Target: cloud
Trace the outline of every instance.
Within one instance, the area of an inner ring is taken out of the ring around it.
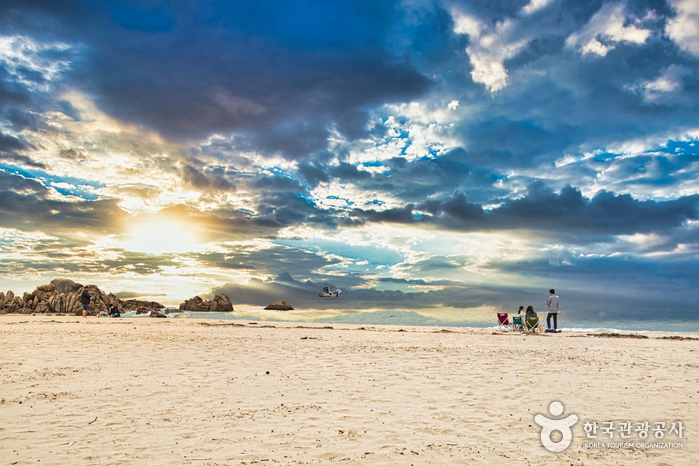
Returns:
[[[628,86],[631,90],[642,94],[645,101],[650,104],[665,105],[681,105],[692,106],[697,96],[684,92],[686,88],[685,80],[689,80],[696,74],[687,66],[672,64],[661,72],[655,79],[647,81],[635,86]]]
[[[191,165],[185,165],[182,169],[182,176],[184,181],[194,187],[202,191],[235,191],[235,186],[226,178],[222,168],[214,169],[208,169],[206,173]]]
[[[590,54],[604,57],[620,43],[643,44],[651,36],[651,31],[627,22],[627,15],[625,7],[622,3],[607,3],[599,10],[581,30],[570,35],[566,41],[566,46],[577,50],[583,55]]]
[[[530,0],[530,2],[522,8],[522,14],[526,15],[530,15],[549,6],[555,0]]]
[[[670,4],[674,7],[677,12],[675,18],[671,19],[667,22],[666,31],[667,35],[679,45],[684,50],[696,56],[699,56],[699,6],[696,1],[690,0],[670,0]]]
[[[610,236],[657,232],[668,233],[689,221],[699,219],[699,195],[692,195],[669,201],[638,201],[627,195],[616,195],[610,192],[600,191],[591,199],[583,197],[580,191],[570,186],[563,188],[560,193],[555,193],[541,182],[529,184],[527,195],[521,198],[504,200],[500,206],[487,212],[480,204],[469,202],[464,193],[457,193],[449,198],[419,206],[410,204],[401,209],[388,209],[383,211],[355,209],[352,214],[369,221],[404,224],[433,225],[450,230],[469,231],[510,230],[530,230],[544,236],[559,237],[563,234],[569,242],[577,242],[576,238],[590,237],[599,242]],[[421,216],[413,215],[418,211],[426,212]]]
[[[335,120],[354,137],[358,133],[345,123],[365,107],[420,97],[429,87],[431,81],[398,57],[394,57],[382,42],[382,35],[391,29],[398,11],[392,3],[378,5],[367,2],[316,3],[302,7],[282,1],[264,8],[221,1],[208,3],[196,16],[190,16],[187,8],[176,3],[167,7],[125,6],[118,2],[90,6],[76,5],[65,8],[43,5],[14,4],[3,9],[6,25],[23,33],[7,39],[0,46],[12,64],[29,62],[47,79],[56,79],[74,60],[41,61],[37,58],[48,47],[67,54],[68,44],[80,44],[80,66],[71,69],[71,84],[93,94],[99,108],[113,117],[150,128],[173,140],[194,140],[213,134],[245,130],[274,131],[301,119],[314,126],[325,127]],[[27,38],[38,30],[62,39],[40,48]],[[295,158],[303,155],[291,150],[289,156]]]
[[[527,44],[527,39],[518,38],[515,34],[516,26],[514,20],[508,19],[496,23],[492,28],[477,17],[455,9],[452,13],[454,20],[454,32],[458,34],[468,34],[471,43],[465,48],[472,66],[471,76],[474,82],[483,84],[492,92],[499,91],[507,85],[508,74],[504,66],[504,61],[516,55]]]
[[[106,234],[118,232],[120,223],[129,215],[119,207],[116,199],[90,201],[56,200],[48,188],[39,182],[0,170],[0,225],[6,228],[15,228],[26,231],[38,231],[49,230],[58,233],[68,234],[82,232],[90,232],[94,234]]]

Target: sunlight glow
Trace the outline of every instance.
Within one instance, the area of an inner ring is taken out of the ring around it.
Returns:
[[[190,252],[196,250],[200,243],[198,236],[192,227],[173,220],[152,220],[138,223],[132,227],[123,246],[127,250],[135,252],[142,252],[150,254],[181,253]]]

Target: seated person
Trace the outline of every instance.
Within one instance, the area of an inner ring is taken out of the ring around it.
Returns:
[[[529,305],[527,309],[525,316],[526,316],[526,326],[528,330],[534,330],[538,326],[539,320],[537,313],[533,310],[533,306]]]
[[[115,303],[109,311],[108,317],[112,318],[113,317],[120,317],[120,313],[119,312],[118,307]]]
[[[518,315],[518,317],[520,317],[524,318],[525,316],[525,311],[524,306],[519,306]]]
[[[527,307],[525,316],[528,318],[531,317],[537,317],[537,313],[533,310],[533,305],[532,307],[531,305]]]

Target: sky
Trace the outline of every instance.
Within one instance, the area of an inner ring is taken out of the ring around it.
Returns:
[[[322,286],[331,284],[345,292],[332,305],[350,309],[429,309],[463,313],[510,309],[530,304],[541,311],[549,288],[556,288],[564,308],[582,315],[696,314],[699,238],[699,4],[696,0],[580,1],[567,0],[381,1],[53,1],[13,0],[0,3],[0,289],[23,292],[62,276],[126,296],[172,303],[225,291],[236,305],[262,306],[282,298],[303,309],[329,305],[315,296]]]

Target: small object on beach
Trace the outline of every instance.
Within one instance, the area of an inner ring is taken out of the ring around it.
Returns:
[[[281,300],[276,302],[269,305],[264,308],[266,310],[282,310],[280,311],[294,310],[294,308],[285,301]]]
[[[271,373],[268,371],[266,371],[266,374],[268,375]]]

